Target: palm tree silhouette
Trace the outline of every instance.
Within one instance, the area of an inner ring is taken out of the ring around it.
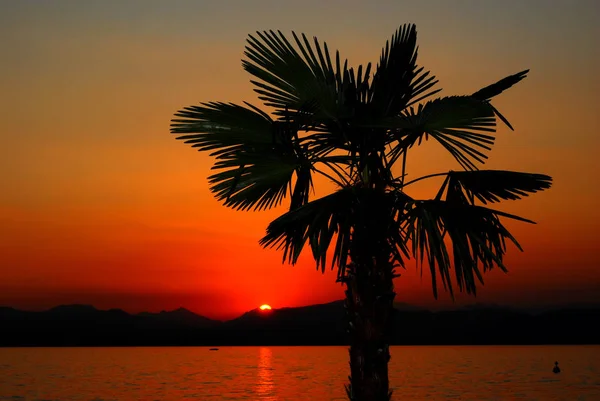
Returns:
[[[284,261],[294,264],[308,242],[318,269],[326,269],[328,249],[333,248],[331,266],[337,268],[338,280],[344,284],[350,343],[350,382],[346,387],[348,398],[354,401],[378,401],[391,399],[388,377],[389,344],[396,272],[410,257],[430,267],[434,297],[438,295],[438,280],[453,297],[453,280],[460,291],[475,294],[477,282],[483,283],[482,273],[496,266],[506,271],[503,261],[507,240],[521,248],[499,218],[532,221],[483,206],[503,200],[513,200],[551,187],[551,176],[499,170],[478,170],[495,140],[496,116],[512,129],[508,122],[489,101],[524,78],[528,70],[507,77],[472,94],[426,100],[438,92],[436,78],[417,64],[416,27],[408,24],[400,27],[384,48],[372,78],[370,65],[350,69],[337,50],[333,60],[326,44],[294,33],[292,42],[279,31],[264,31],[248,37],[243,68],[255,78],[251,81],[264,105],[274,109],[271,116],[253,105],[212,102],[184,108],[176,113],[170,128],[177,138],[216,157],[214,174],[209,177],[210,189],[226,206],[241,210],[264,210],[280,204],[289,196],[289,210],[269,224],[261,245],[281,249]],[[406,180],[407,152],[430,138],[436,141],[454,157],[462,169]],[[414,182],[436,176],[445,177],[438,193],[429,199],[415,199],[406,192]],[[338,186],[335,192],[312,200],[313,177],[320,173]]]

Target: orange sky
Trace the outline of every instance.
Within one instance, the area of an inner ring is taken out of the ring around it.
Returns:
[[[281,264],[280,253],[262,250],[257,242],[267,225],[281,210],[258,213],[235,212],[222,207],[208,191],[209,158],[178,142],[169,133],[169,120],[176,109],[202,101],[257,101],[240,62],[246,35],[258,29],[296,30],[319,36],[354,64],[377,61],[381,47],[401,23],[415,22],[419,31],[420,63],[437,75],[446,94],[468,94],[507,75],[530,68],[530,76],[494,102],[517,130],[512,133],[501,127],[487,167],[545,173],[554,177],[553,189],[520,202],[502,204],[502,209],[536,220],[539,225],[510,224],[526,252],[508,251],[509,275],[492,271],[476,301],[518,305],[565,302],[600,302],[600,257],[597,248],[600,225],[598,173],[600,78],[599,28],[600,6],[595,1],[559,2],[533,1],[437,1],[306,1],[302,2],[262,1],[159,1],[15,1],[0,5],[0,89],[0,148],[0,305],[42,309],[60,303],[90,303],[102,308],[119,307],[131,311],[171,309],[182,306],[211,317],[228,318],[267,302],[275,307],[302,305],[339,299],[344,295],[333,274],[318,275],[308,254],[296,268]],[[411,176],[457,168],[452,159],[432,143],[415,152],[408,162]],[[421,281],[414,268],[409,268],[397,282],[398,300],[421,305],[434,305],[427,273]]]

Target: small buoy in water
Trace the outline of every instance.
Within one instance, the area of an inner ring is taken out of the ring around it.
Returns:
[[[556,360],[555,365],[553,369],[553,373],[557,374],[561,372],[561,370],[558,365],[558,363]]]

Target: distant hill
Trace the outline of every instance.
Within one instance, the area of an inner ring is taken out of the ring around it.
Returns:
[[[143,317],[166,323],[176,323],[203,328],[215,327],[222,323],[221,321],[210,319],[200,315],[198,315],[184,308],[180,308],[172,311],[162,311],[158,313],[142,312],[137,315]]]
[[[0,307],[0,346],[119,346],[174,345],[347,345],[346,321],[343,300],[330,303],[294,308],[274,309],[270,311],[251,310],[232,320],[222,322],[203,317],[183,308],[172,311],[133,314],[117,309],[103,311],[88,305],[63,305],[41,312],[22,311],[12,308]],[[397,304],[392,323],[394,331],[391,343],[412,345],[425,344],[600,344],[600,309],[582,308],[556,309],[532,313],[491,305],[477,305],[454,310],[433,312],[403,304]]]
[[[268,311],[252,310],[235,319],[225,322],[218,328],[220,344],[232,343],[243,345],[251,345],[255,344],[266,345],[270,344],[274,345],[315,344],[331,345],[344,344],[346,340],[345,308],[343,300],[334,302],[303,307],[275,309]]]

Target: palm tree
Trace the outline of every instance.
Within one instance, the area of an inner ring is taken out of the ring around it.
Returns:
[[[294,33],[292,41],[279,31],[265,31],[248,36],[242,67],[253,76],[252,82],[264,106],[272,108],[271,116],[253,105],[212,102],[182,108],[172,121],[171,130],[181,140],[215,157],[214,174],[209,177],[210,189],[225,206],[240,210],[265,210],[281,204],[289,196],[289,210],[269,224],[261,245],[281,249],[284,261],[294,264],[308,242],[318,269],[326,270],[328,249],[339,281],[345,285],[350,351],[350,382],[345,388],[351,401],[379,401],[391,399],[388,378],[390,324],[395,294],[393,283],[397,267],[404,267],[410,257],[429,266],[434,297],[438,295],[438,280],[453,297],[453,283],[460,290],[475,295],[477,282],[483,283],[482,273],[496,266],[503,270],[507,240],[521,248],[499,218],[532,221],[486,207],[487,203],[518,199],[551,186],[551,178],[547,175],[495,170],[479,170],[495,140],[496,116],[512,129],[507,120],[490,104],[491,99],[523,79],[529,70],[511,75],[470,95],[430,98],[439,91],[435,77],[417,65],[416,26],[403,24],[385,46],[371,78],[371,64],[354,69],[342,62],[338,51],[333,60],[326,44]],[[430,137],[446,149],[462,167],[458,170],[406,180],[407,152]],[[416,199],[407,193],[413,182],[434,177],[444,177],[439,191],[429,199]],[[334,192],[313,200],[313,177],[318,173],[337,185]]]

